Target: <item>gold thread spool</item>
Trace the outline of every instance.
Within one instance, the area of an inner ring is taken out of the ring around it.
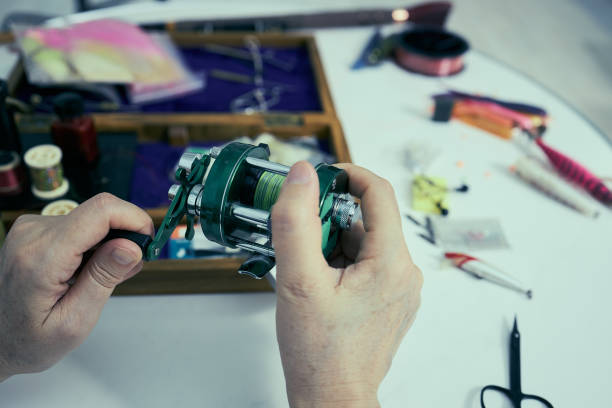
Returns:
[[[68,180],[64,179],[61,161],[62,157],[62,152],[59,147],[51,144],[43,144],[31,148],[24,154],[24,161],[28,167],[31,176],[32,184],[32,193],[38,198],[44,200],[50,200],[58,198],[65,194],[68,190],[69,186]]]
[[[41,215],[48,216],[52,216],[65,215],[69,213],[73,210],[79,205],[77,202],[70,200],[58,200],[50,203],[45,206],[42,210]]]

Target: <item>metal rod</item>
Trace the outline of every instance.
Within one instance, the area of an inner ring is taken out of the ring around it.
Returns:
[[[289,173],[290,167],[276,163],[265,160],[252,157],[248,157],[246,160],[248,164],[253,166],[258,167],[267,171],[285,176]]]
[[[256,252],[269,257],[275,257],[275,253],[274,249],[255,244],[243,242],[236,244],[236,247],[249,251],[254,252]]]
[[[270,212],[250,207],[243,206],[239,204],[233,203],[231,209],[231,214],[238,219],[247,223],[262,229],[266,231],[270,230],[269,226],[270,220]]]

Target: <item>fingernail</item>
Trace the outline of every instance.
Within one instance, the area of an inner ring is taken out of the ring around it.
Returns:
[[[136,260],[134,254],[129,251],[126,250],[121,248],[117,248],[112,251],[111,255],[116,262],[121,265],[128,265],[134,263]]]
[[[306,184],[311,181],[312,173],[308,167],[308,163],[299,162],[291,168],[290,172],[289,172],[285,182],[289,184]]]

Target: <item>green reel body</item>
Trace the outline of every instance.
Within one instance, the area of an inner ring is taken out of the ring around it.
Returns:
[[[240,191],[243,185],[238,181],[245,179],[247,170],[246,159],[252,157],[266,160],[270,156],[266,148],[239,143],[233,143],[224,148],[217,156],[206,179],[203,191],[202,204],[200,208],[200,222],[205,236],[210,240],[225,246],[235,247],[235,240],[230,238],[231,234],[239,225],[238,220],[231,216],[232,210],[232,203],[240,201]]]
[[[150,259],[155,259],[184,213],[187,217],[188,228],[186,238],[193,238],[193,224],[198,216],[205,236],[210,240],[227,247],[238,248],[254,253],[241,267],[239,272],[258,278],[263,277],[275,264],[275,255],[271,240],[270,210],[276,201],[290,167],[267,161],[270,153],[267,145],[254,146],[235,142],[221,148],[214,148],[206,155],[184,153],[175,176],[180,183],[171,187],[169,194],[172,202],[161,226],[147,253]],[[319,208],[322,225],[322,252],[327,258],[335,248],[342,229],[349,229],[360,217],[359,206],[348,193],[348,178],[346,172],[330,165],[321,164],[316,167],[320,188]]]

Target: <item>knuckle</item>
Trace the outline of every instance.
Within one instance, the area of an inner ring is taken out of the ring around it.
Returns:
[[[40,216],[29,214],[25,214],[27,215],[22,215],[17,218],[13,223],[11,228],[8,235],[21,235],[27,232],[40,217]]]
[[[422,288],[424,281],[423,275],[420,269],[413,264],[408,268],[408,273],[406,274],[409,285],[413,288],[418,292],[420,292]]]
[[[393,187],[390,181],[385,178],[381,177],[379,183],[380,187],[383,192],[391,195],[395,195],[395,192]]]
[[[29,214],[23,214],[25,215],[21,215],[15,220],[13,224],[13,228],[16,228],[20,226],[21,224],[26,223],[30,220],[33,216]]]
[[[420,291],[424,283],[424,279],[423,274],[420,268],[417,266],[411,263],[411,264],[408,268],[408,278],[416,288]]]
[[[424,276],[420,268],[416,267],[417,271],[417,280],[419,288],[421,290],[424,284]]]
[[[89,269],[89,274],[93,280],[103,287],[112,289],[121,282],[121,277],[119,273],[112,268],[109,267],[96,260],[92,260]]]
[[[104,211],[108,206],[114,204],[112,203],[116,202],[117,198],[111,194],[107,192],[103,192],[98,194],[91,198],[92,202],[95,205],[93,206],[99,210],[100,210]]]
[[[414,264],[408,256],[402,256],[398,259],[399,268],[397,276],[398,282],[393,282],[393,284],[398,286],[403,292],[414,294],[415,292],[420,293],[424,282],[423,274],[420,268]]]

